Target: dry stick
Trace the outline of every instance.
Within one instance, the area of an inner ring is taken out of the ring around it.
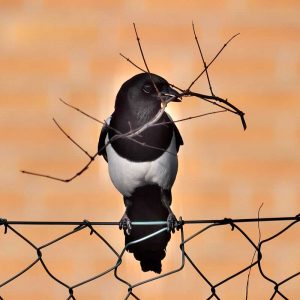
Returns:
[[[144,146],[170,153],[170,154],[175,155],[177,155],[164,149],[157,147],[151,146],[145,143],[137,141],[133,138],[138,135],[139,135],[148,128],[150,127],[154,127],[160,125],[165,125],[171,123],[180,122],[191,119],[203,117],[204,116],[227,111],[226,107],[224,110],[220,111],[215,111],[195,116],[193,116],[181,119],[175,121],[156,123],[160,118],[164,112],[167,104],[163,101],[162,107],[156,115],[148,122],[142,126],[136,129],[130,131],[126,133],[116,135],[112,138],[101,148],[99,152],[103,150],[110,144],[116,140],[120,138],[127,138],[134,141],[143,146]]]
[[[23,170],[21,170],[22,173],[51,179],[58,181],[65,182],[69,182],[79,176],[88,169],[89,165],[94,161],[98,154],[98,150],[94,155],[91,155],[73,139],[67,134],[57,122],[53,117],[53,120],[57,126],[66,137],[70,140],[81,150],[90,158],[89,162],[79,171],[74,175],[72,177],[65,179],[45,174],[39,173]],[[92,119],[93,120],[102,124],[106,124],[105,123],[79,109],[79,108],[75,107],[61,99],[59,99],[62,103],[75,110]]]
[[[136,27],[135,23],[133,23],[135,33],[139,48],[142,58],[148,74],[152,83],[153,84],[158,96],[160,96],[160,93],[151,75],[151,73],[145,58],[141,44],[140,40]],[[160,97],[161,102],[163,102],[163,99]]]
[[[210,80],[207,67],[202,50],[201,49],[198,39],[195,29],[194,23],[192,21],[192,25],[194,36],[195,39],[198,47],[204,67],[207,79],[209,86],[209,88],[212,96],[213,95],[214,97],[213,89],[212,91],[212,86]]]
[[[107,124],[106,123],[106,122],[101,121],[98,119],[90,115],[76,107],[72,105],[60,98],[59,99],[60,101],[67,106],[70,107],[75,110],[90,118],[95,121],[103,125]]]
[[[232,109],[226,108],[228,111],[229,111],[239,115],[241,119],[241,120],[244,130],[246,130],[247,126],[244,116],[246,114],[240,110],[235,106],[228,101],[227,99],[223,99],[219,97],[215,96],[208,96],[203,94],[197,93],[190,91],[186,91],[185,95],[191,96],[195,96],[209,102],[214,104],[220,107],[225,108],[212,100],[215,100],[220,102],[230,107]]]
[[[127,57],[125,56],[121,53],[119,53],[121,57],[122,56],[126,61],[127,59],[127,62],[131,63],[133,65],[138,69],[145,73],[146,73],[148,72],[137,65],[131,60]]]
[[[147,123],[140,127],[123,134],[120,133],[116,135],[109,141],[96,153],[92,156],[90,155],[82,148],[69,136],[65,132],[58,124],[55,120],[55,122],[61,131],[76,145],[90,157],[90,161],[78,172],[70,178],[65,179],[54,176],[39,173],[23,170],[20,172],[27,174],[47,178],[63,182],[69,182],[73,180],[79,176],[88,169],[89,165],[94,161],[98,154],[100,152],[104,149],[110,144],[114,141],[120,138],[127,138],[136,142],[143,146],[153,148],[158,150],[170,152],[165,149],[147,145],[146,144],[135,140],[134,137],[139,135],[157,121],[161,117],[164,112],[165,108],[167,104],[163,102],[162,107],[154,117],[154,118]],[[96,121],[101,122],[95,118],[87,114],[75,107],[61,100],[65,104],[80,112]],[[174,153],[171,154],[175,155]]]
[[[190,85],[187,90],[190,90],[191,88],[196,82],[206,71],[209,67],[216,59],[221,53],[224,49],[234,38],[240,34],[241,33],[238,33],[236,34],[229,39],[223,46],[215,56],[202,72],[195,78]]]
[[[132,132],[128,132],[130,133],[116,135],[109,141],[98,151],[92,156],[90,156],[90,160],[83,168],[70,178],[66,178],[66,179],[50,175],[39,173],[23,170],[21,170],[22,173],[46,178],[67,183],[73,180],[79,176],[87,170],[90,165],[95,159],[97,157],[98,153],[105,149],[106,147],[114,141],[120,138],[127,138],[143,146],[162,151],[163,152],[167,152],[173,155],[177,155],[165,149],[153,146],[148,145],[145,143],[140,142],[131,137],[126,136]],[[69,139],[70,137],[66,135]]]
[[[91,155],[82,147],[72,138],[68,135],[58,123],[55,119],[54,117],[53,120],[54,122],[64,135],[83,152],[91,159],[92,157],[92,155]]]
[[[79,171],[74,175],[71,177],[67,179],[64,179],[57,177],[49,175],[45,175],[45,174],[38,173],[22,170],[20,171],[23,173],[36,176],[47,178],[58,181],[65,182],[69,182],[73,180],[74,179],[79,176],[88,169],[89,165],[94,161],[98,154],[98,150],[90,159],[90,161]]]
[[[121,134],[121,132],[112,127],[108,124],[107,123],[106,121],[102,121],[91,115],[85,112],[77,107],[74,106],[65,101],[60,98],[59,100],[64,104],[69,107],[79,112],[89,118],[105,126],[119,134],[120,132]]]
[[[137,30],[134,22],[133,24],[135,33],[138,44],[142,58],[144,62],[144,64],[146,68],[148,73],[150,73],[150,71],[145,58],[141,45],[139,36],[137,32]]]
[[[148,147],[149,148],[167,152],[174,155],[174,153],[170,152],[165,149],[158,147],[152,146],[145,143],[139,141],[128,135],[134,132],[131,127],[130,130],[130,131],[124,134],[122,134],[122,133],[111,126],[105,121],[103,122],[80,109],[79,108],[72,105],[67,102],[60,99],[61,102],[75,110],[81,113],[91,119],[102,124],[115,132],[120,135],[118,138],[127,138],[136,143],[142,146]],[[100,151],[106,149],[103,147],[103,149],[101,149],[97,152],[102,152]],[[71,139],[68,135],[67,137]],[[164,124],[162,123],[161,123],[162,125]],[[138,133],[137,136],[139,136]]]
[[[227,99],[223,99],[212,94],[211,96],[193,92],[189,90],[199,78],[203,75],[216,59],[232,39],[236,37],[239,33],[230,38],[223,46],[218,52],[215,56],[210,62],[209,64],[205,64],[204,70],[200,73],[198,77],[194,80],[186,90],[180,88],[172,84],[171,86],[175,87],[177,89],[182,92],[181,96],[184,97],[190,96],[194,96],[202,99],[215,105],[227,110],[240,116],[241,120],[244,129],[245,131],[247,127],[246,122],[244,117],[245,113],[240,110],[229,102],[228,101]],[[146,72],[131,60],[122,54],[121,55],[121,56],[134,66],[140,70]],[[227,108],[211,100],[213,100],[221,102],[228,106],[233,109],[231,109]],[[143,56],[143,52],[141,52],[142,54]]]
[[[197,118],[203,117],[205,116],[227,111],[226,109],[218,111],[215,111],[207,113],[189,117],[173,121],[167,122],[155,123],[160,117],[159,115],[165,110],[162,108],[159,112],[149,123],[151,122],[151,124],[147,124],[147,123],[143,126],[135,130],[132,130],[124,134],[117,134],[109,141],[99,150],[100,152],[106,148],[110,144],[114,141],[120,138],[127,138],[141,145],[142,146],[147,147],[169,153],[172,155],[177,155],[165,149],[149,145],[145,143],[135,140],[134,137],[146,129],[151,126],[152,127],[160,125],[165,125],[171,123],[175,123]],[[78,172],[73,176],[69,178],[65,179],[49,175],[33,172],[23,170],[20,172],[27,174],[52,179],[58,181],[65,182],[69,182],[79,176],[88,169],[89,165],[94,161],[99,151],[92,156],[90,155],[81,147],[60,127],[58,123],[54,119],[54,121],[58,127],[66,136],[70,140],[90,157],[90,161]],[[73,106],[62,100],[63,103],[85,115],[94,120],[101,122],[95,118],[89,115],[76,107]]]
[[[225,112],[229,111],[226,108],[222,110],[214,111],[197,115],[184,118],[167,122],[163,122],[154,124],[151,126],[153,127],[161,125],[164,125],[172,123],[177,123],[182,122],[184,121],[193,119],[203,117],[209,115]]]
[[[105,122],[103,122],[92,116],[83,111],[77,107],[74,106],[60,99],[64,104],[72,108],[90,118],[102,124],[103,124],[123,136],[118,136],[118,138],[127,138],[143,146],[158,150],[165,151],[167,150],[165,149],[153,146],[147,144],[134,139],[135,138],[128,136],[134,132],[134,130],[130,129],[130,131],[124,134],[123,134],[115,129]],[[205,116],[214,114],[228,111],[225,107],[224,110],[222,110],[214,111],[197,115],[184,118],[173,121],[156,123],[151,124],[151,127],[159,126],[168,124],[181,122],[184,121],[203,117]],[[100,148],[100,152],[105,149],[105,148],[101,149]],[[69,136],[66,137],[70,138]],[[172,154],[174,153],[169,152]],[[141,128],[138,129],[141,130]]]
[[[213,95],[211,96],[191,92],[190,88],[196,81],[208,68],[219,55],[226,46],[236,35],[235,35],[224,45],[214,58],[209,64],[205,66],[205,70],[193,81],[188,90],[185,90],[180,96],[195,96],[201,98],[218,106],[224,109],[238,114],[241,116],[244,128],[246,123],[243,118],[244,113],[239,110],[234,106],[228,102],[228,101]],[[164,112],[168,102],[172,101],[175,97],[172,97],[166,101],[161,100],[162,103],[162,107],[154,117],[154,118],[139,128],[130,131],[124,134],[119,133],[112,138],[103,148],[104,149],[112,142],[120,138],[127,138],[136,142],[144,146],[165,151],[165,149],[161,149],[156,147],[150,146],[146,144],[135,140],[134,137],[140,135],[143,131],[152,126],[154,126],[154,123],[158,121]],[[71,177],[67,179],[64,179],[48,175],[32,172],[24,171],[22,170],[21,172],[28,174],[44,177],[64,182],[69,182],[79,176],[85,171],[87,170],[89,166],[94,160],[98,154],[98,151],[92,156],[75,142],[72,138],[65,133],[55,120],[54,120],[56,124],[61,130],[72,142],[89,156],[90,160],[81,170]],[[151,80],[157,91],[158,95],[160,94],[156,86],[151,77],[150,71],[146,61],[137,31],[134,22],[133,24],[137,40],[142,57],[146,68]],[[76,107],[73,106],[60,99],[61,102],[70,107],[80,112],[90,118],[98,122],[107,126],[106,122],[103,122],[89,115]],[[234,109],[234,110],[229,109],[209,99],[211,99],[222,102]],[[121,54],[122,57],[124,58],[140,70],[145,71],[141,68],[140,68],[130,60]],[[194,118],[194,117],[190,117],[185,120]],[[195,118],[201,116],[202,115],[195,116]],[[212,114],[217,112],[207,113]],[[114,127],[110,129],[115,130]]]
[[[245,114],[228,102],[228,100],[223,99],[214,95],[211,96],[193,92],[191,91],[182,89],[173,84],[171,84],[169,85],[177,89],[181,92],[182,92],[181,96],[183,97],[187,97],[191,96],[200,98],[204,100],[220,107],[226,109],[226,110],[236,114]],[[120,54],[121,56],[134,66],[140,70],[144,71],[146,74],[147,72],[145,71],[141,68],[131,60],[122,54]],[[229,106],[230,106],[236,110],[232,110],[221,105],[217,103],[210,100],[208,99],[210,99],[222,102]],[[207,69],[211,64],[211,63],[205,68]]]
[[[89,118],[105,126],[119,134],[121,134],[122,133],[111,126],[105,121],[102,121],[91,115],[85,112],[77,107],[74,106],[65,101],[60,98],[59,100],[64,104],[69,107],[79,112]]]
[[[154,117],[154,118],[136,130],[133,130],[135,131],[127,136],[129,137],[133,137],[140,134],[145,130],[151,126],[153,124],[160,119],[164,112],[167,105],[165,102],[162,102],[162,106],[161,108],[158,112]]]
[[[173,123],[176,123],[188,120],[204,117],[205,116],[219,113],[229,111],[231,111],[224,107],[221,108],[225,108],[223,110],[219,110],[201,114],[188,117],[176,120],[174,120],[167,122],[156,123],[151,125],[151,127],[153,127],[161,125],[165,125]],[[95,117],[91,115],[88,114],[79,108],[72,105],[67,102],[60,99],[64,104],[81,113],[91,119],[103,124],[109,128],[116,131],[116,132],[120,134],[122,133],[116,130],[116,129],[112,127],[105,121],[103,122],[99,120]],[[143,145],[151,147],[153,146],[150,146],[141,142],[134,140],[137,142],[142,145]],[[164,149],[160,148],[154,147],[156,149],[162,150]],[[129,132],[125,133],[128,134],[128,133]]]
[[[206,113],[193,116],[188,117],[181,119],[180,119],[173,121],[175,123],[184,121],[193,119],[202,117],[210,115],[220,113],[229,111],[226,109],[222,110],[214,111]]]

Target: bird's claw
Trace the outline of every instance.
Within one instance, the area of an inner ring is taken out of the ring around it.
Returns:
[[[128,216],[126,215],[128,214],[124,214],[122,218],[119,223],[119,227],[120,231],[122,229],[127,233],[125,234],[130,235],[132,229],[132,225],[130,220]]]
[[[175,228],[177,228],[178,222],[174,214],[173,213],[169,213],[167,220],[167,224],[168,232],[171,232],[171,230],[173,234],[175,232]]]

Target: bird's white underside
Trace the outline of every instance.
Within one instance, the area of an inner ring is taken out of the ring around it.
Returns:
[[[173,133],[172,139],[167,151],[161,153],[163,154],[154,161],[144,162],[132,162],[118,155],[111,145],[109,144],[106,149],[108,161],[109,174],[112,182],[118,191],[125,196],[130,197],[135,189],[142,186],[152,184],[156,184],[165,189],[171,189],[172,186],[175,180],[178,168],[178,164],[175,133]],[[110,118],[106,121],[109,125]],[[108,134],[105,141],[108,142]]]

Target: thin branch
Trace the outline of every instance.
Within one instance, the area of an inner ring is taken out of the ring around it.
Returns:
[[[121,133],[121,132],[112,127],[108,124],[107,123],[106,121],[102,121],[93,116],[89,114],[88,114],[82,110],[77,107],[70,104],[60,98],[59,100],[67,106],[77,111],[91,119],[105,126],[119,134]]]
[[[221,98],[214,95],[207,95],[199,93],[192,92],[191,90],[187,89],[186,90],[179,87],[173,84],[169,85],[173,87],[180,91],[182,97],[187,97],[192,96],[203,99],[205,101],[231,112],[240,116],[244,131],[245,130],[247,129],[247,125],[244,117],[245,113],[240,110],[226,99]],[[218,101],[223,103],[232,108],[232,109],[226,107],[215,102],[216,101]],[[139,69],[142,69],[130,60],[129,62]],[[211,62],[203,72],[201,75],[205,72],[211,64],[213,62]],[[228,43],[224,45],[226,45],[229,43],[227,42]]]
[[[105,121],[103,122],[92,116],[88,114],[82,110],[60,99],[60,101],[61,101],[66,105],[88,117],[106,126],[118,134],[118,138],[127,138],[136,143],[142,146],[157,150],[159,150],[163,152],[167,152],[174,155],[175,154],[166,150],[168,149],[164,149],[162,148],[149,145],[143,142],[141,142],[137,140],[130,136],[128,136],[134,132],[135,131],[131,128],[131,124],[129,124],[130,130],[131,131],[127,132],[124,134],[117,130],[111,126]],[[78,147],[80,147],[78,144],[67,135],[67,137],[73,141]],[[99,151],[100,152],[106,148],[109,143]],[[58,127],[66,134],[59,125]],[[136,134],[136,136],[141,136],[137,134]],[[83,148],[82,150],[85,152],[85,151]]]
[[[21,170],[22,173],[37,176],[47,178],[58,181],[65,182],[69,182],[73,180],[79,176],[88,169],[88,168],[93,161],[94,161],[98,154],[98,150],[97,153],[96,153],[91,157],[89,162],[79,171],[74,175],[71,177],[66,179],[49,175],[38,173],[28,171],[24,170]]]
[[[190,90],[191,88],[196,82],[206,71],[210,66],[216,59],[221,53],[224,49],[234,38],[240,34],[241,33],[237,33],[228,40],[219,51],[206,67],[192,82],[188,88],[187,90]]]
[[[185,93],[185,90],[180,88],[181,87],[175,86],[177,85],[171,84],[169,83],[170,86],[178,90],[183,93],[184,91]]]
[[[88,169],[89,165],[95,160],[96,156],[110,144],[120,138],[126,138],[140,145],[165,152],[169,152],[168,150],[146,144],[135,139],[135,137],[140,136],[142,132],[151,127],[161,125],[165,125],[172,122],[165,122],[157,123],[165,111],[167,104],[175,98],[175,96],[166,100],[162,98],[160,93],[151,76],[151,73],[147,63],[145,57],[135,23],[133,23],[136,38],[143,61],[147,71],[140,67],[122,54],[119,54],[138,69],[148,74],[162,103],[160,109],[157,113],[150,121],[139,127],[134,129],[130,128],[129,132],[122,133],[113,128],[104,121],[104,122],[86,113],[80,109],[60,99],[62,103],[72,108],[93,120],[103,125],[116,132],[116,134],[106,143],[102,149],[93,155],[91,155],[73,139],[67,134],[57,122],[53,119],[55,123],[65,136],[70,140],[82,151],[90,158],[89,162],[78,172],[68,179],[63,179],[58,177],[32,172],[24,171],[22,170],[21,172],[28,174],[44,177],[65,182],[69,182],[79,176]],[[216,96],[213,94],[212,87],[207,70],[209,67],[216,59],[227,45],[237,34],[232,37],[224,45],[215,56],[211,62],[207,65],[204,58],[196,33],[195,28],[193,23],[194,35],[198,46],[204,67],[204,69],[200,75],[194,80],[186,90],[181,89],[173,85],[176,88],[181,91],[180,97],[188,97],[193,96],[202,99],[224,109],[222,110],[189,117],[175,121],[174,122],[180,122],[213,114],[221,112],[229,111],[233,113],[238,114],[241,118],[244,129],[246,129],[246,123],[244,117],[244,113],[226,100]],[[190,89],[205,71],[211,92],[211,96],[193,92]],[[177,154],[171,153],[171,154],[175,155]],[[221,102],[222,104],[216,103]]]
[[[198,47],[204,67],[207,79],[209,86],[210,91],[212,96],[214,96],[214,94],[212,88],[212,87],[209,76],[206,62],[205,61],[203,53],[201,49],[195,29],[194,23],[192,21],[192,25],[194,36],[195,39]]]
[[[105,122],[102,121],[90,115],[78,108],[72,105],[60,98],[59,99],[60,101],[67,106],[70,107],[75,110],[81,113],[91,119],[103,125],[105,125]]]
[[[169,151],[166,149],[154,146],[152,146],[144,142],[141,142],[131,137],[124,137],[127,138],[136,143],[144,147],[152,149],[162,151],[160,152],[165,152],[175,156],[178,154],[176,153],[172,153],[174,152]],[[153,127],[155,125],[154,123]]]
[[[226,112],[229,110],[226,109],[222,110],[214,111],[197,115],[184,118],[167,122],[156,123],[151,126],[153,127],[161,125],[164,125],[172,123],[177,123],[193,119],[200,118],[206,116],[215,114],[219,113]]]
[[[214,95],[208,74],[208,69],[225,48],[235,37],[239,35],[239,33],[236,34],[229,39],[218,52],[208,65],[204,60],[204,57],[197,38],[193,23],[193,28],[198,47],[204,64],[204,69],[190,85],[186,90],[182,89],[178,87],[173,84],[171,85],[177,89],[182,92],[182,96],[185,97],[190,96],[194,96],[202,99],[215,105],[227,110],[240,116],[241,120],[244,130],[246,130],[247,126],[244,116],[244,112],[243,112],[233,105],[226,99],[223,99]],[[207,75],[212,95],[211,96],[193,92],[190,89],[195,83],[205,72]],[[145,59],[138,34],[134,23],[134,27],[140,51],[144,61],[144,63],[147,69],[147,72],[149,72],[149,69]],[[124,58],[137,68],[146,72],[131,60],[122,55],[123,59]],[[227,108],[211,100],[214,100],[223,103],[231,108]]]
[[[117,140],[121,138],[127,138],[143,146],[169,153],[173,155],[177,155],[165,149],[149,145],[143,142],[137,141],[134,137],[138,136],[144,131],[148,128],[152,127],[161,117],[165,110],[167,103],[163,102],[161,108],[158,112],[150,121],[139,127],[131,130],[128,132],[121,134],[123,133],[118,134],[114,136],[101,148],[99,152],[100,152],[105,149],[108,145]]]
[[[136,140],[134,137],[138,136],[145,130],[150,127],[156,122],[160,119],[165,110],[167,104],[163,102],[162,107],[154,117],[154,118],[147,123],[140,127],[129,131],[125,133],[121,133],[113,128],[109,127],[119,133],[112,138],[99,150],[92,156],[85,150],[66,133],[56,121],[57,120],[53,119],[55,123],[58,127],[66,136],[69,139],[91,159],[83,168],[70,178],[62,178],[46,174],[39,173],[23,170],[21,170],[22,173],[46,178],[51,179],[58,181],[65,182],[69,182],[73,180],[79,176],[88,169],[90,165],[95,159],[99,153],[103,150],[110,144],[118,139],[123,138],[127,138],[132,141],[145,147],[162,151],[163,152],[167,152],[173,155],[177,155],[165,149],[149,145],[145,143]],[[76,110],[94,120],[98,122],[103,123],[102,122],[91,116],[74,106],[73,106],[62,100],[61,101],[65,104],[70,107]],[[105,121],[103,124],[109,126]]]
[[[132,60],[125,56],[121,53],[119,53],[120,55],[121,56],[128,62],[134,66],[138,69],[145,73],[147,73],[147,71],[143,69],[133,62]]]
[[[91,159],[92,157],[92,155],[91,155],[81,146],[72,138],[68,135],[58,123],[55,119],[54,117],[53,120],[56,125],[65,136],[74,144],[83,152]]]
[[[172,122],[176,123],[181,122],[188,120],[194,119],[196,118],[200,118],[206,116],[215,114],[229,111],[226,109],[222,110],[214,111],[206,113],[193,116],[188,117],[181,119],[179,119]]]
[[[220,107],[227,109],[227,110],[239,115],[241,119],[241,120],[244,130],[246,130],[247,126],[244,116],[246,114],[240,110],[235,106],[228,101],[227,99],[223,99],[219,97],[215,96],[209,96],[198,93],[193,92],[189,91],[186,91],[185,95],[191,96],[195,96],[209,102],[214,104]],[[210,100],[214,100],[222,103],[230,107],[232,109],[225,108],[227,107],[222,106],[215,102]]]
[[[160,119],[164,112],[167,104],[164,102],[163,101],[161,109],[158,112],[154,117],[154,118],[139,128],[133,131],[133,133],[131,133],[127,136],[129,137],[133,137],[140,134],[145,130],[148,128]]]
[[[148,73],[151,73],[145,58],[142,47],[140,41],[140,40],[136,27],[135,23],[133,23],[135,33],[139,48],[143,61]]]
[[[153,84],[158,96],[160,95],[160,93],[151,75],[151,73],[145,58],[143,50],[141,45],[140,38],[137,31],[135,23],[133,23],[135,33],[139,48],[142,58],[148,74],[152,83]],[[163,102],[163,99],[160,97],[161,102]]]

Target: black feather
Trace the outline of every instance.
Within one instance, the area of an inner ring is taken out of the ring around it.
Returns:
[[[128,216],[132,222],[137,221],[157,221],[166,220],[168,216],[168,211],[161,201],[161,190],[159,186],[155,185],[148,185],[136,189],[132,196],[128,199],[132,200],[132,204],[127,211]],[[161,260],[165,257],[167,245],[171,237],[170,232],[164,231],[158,235],[136,244],[131,245],[127,250],[135,255],[133,256],[139,261],[144,272],[153,271],[157,273],[161,273]],[[145,225],[141,226],[134,226],[129,236],[124,230],[125,236],[125,243],[126,245],[131,242],[144,237],[166,226],[164,225]]]
[[[98,146],[98,155],[102,155],[105,160],[108,161],[107,158],[106,148],[105,145],[105,141],[108,131],[108,127],[106,123],[105,123],[102,128],[99,139]]]

